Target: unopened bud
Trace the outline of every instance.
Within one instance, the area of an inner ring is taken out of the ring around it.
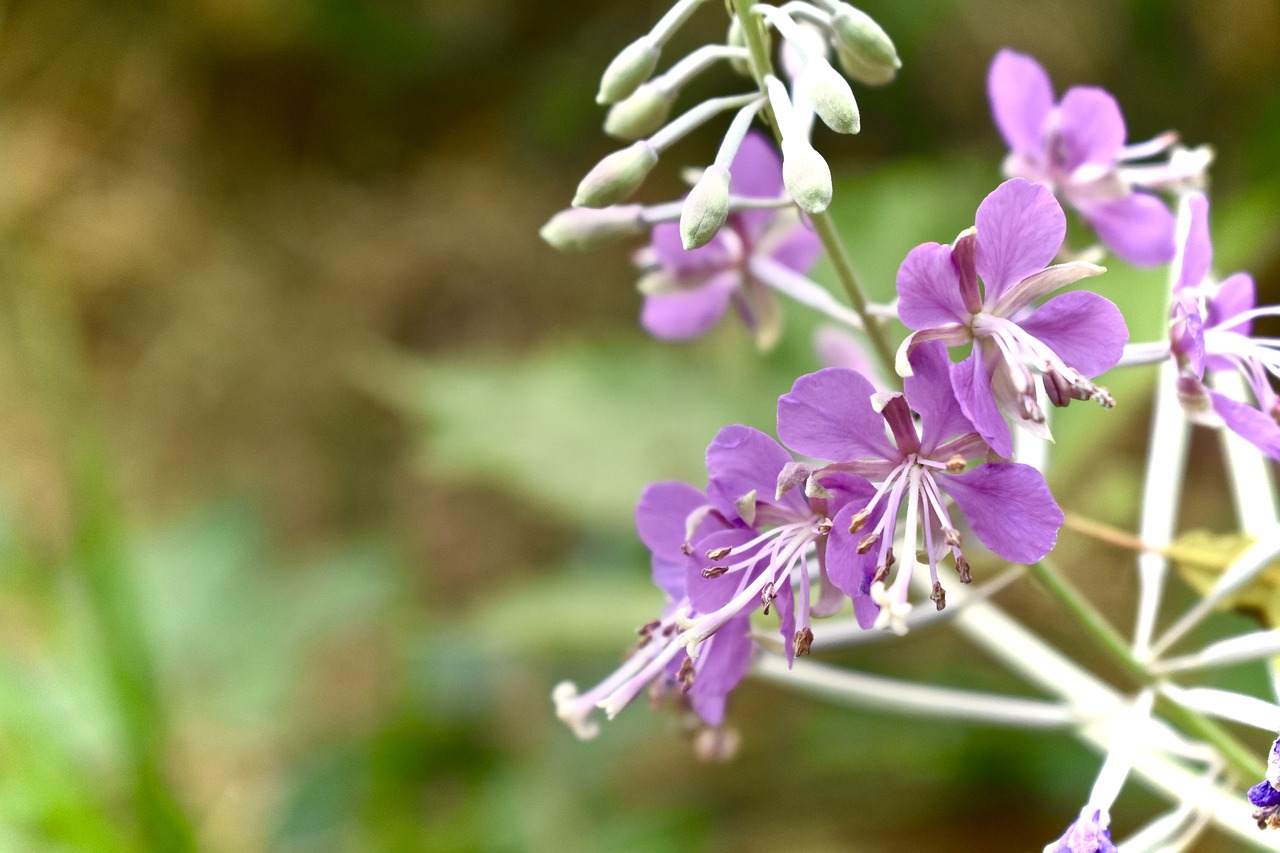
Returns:
[[[730,172],[725,166],[713,165],[706,169],[683,203],[680,219],[680,231],[683,247],[690,250],[706,245],[719,231],[727,219],[729,203]]]
[[[603,208],[626,199],[638,188],[658,161],[658,152],[646,141],[642,140],[605,157],[581,180],[572,203],[574,207]]]
[[[818,214],[826,210],[832,198],[832,181],[829,166],[819,153],[805,139],[791,138],[782,142],[784,184],[791,197],[802,210],[810,214]]]
[[[852,91],[847,81],[825,59],[815,58],[805,67],[805,79],[809,88],[814,110],[827,126],[838,133],[855,134],[860,131],[860,113]]]
[[[644,233],[648,227],[643,218],[643,207],[639,205],[626,205],[601,208],[572,208],[558,212],[540,230],[540,236],[553,247],[562,251],[588,251],[602,247],[620,239]]]
[[[627,98],[653,74],[660,56],[660,48],[650,36],[646,35],[636,40],[621,51],[610,63],[603,74],[596,99],[598,104],[612,104]]]
[[[651,81],[643,84],[628,97],[612,105],[605,118],[604,129],[607,134],[623,140],[638,140],[648,136],[665,124],[675,97],[675,92],[668,92]]]
[[[901,65],[895,46],[883,29],[871,18],[863,12],[847,4],[838,5],[831,18],[831,24],[840,61],[848,74],[856,80],[868,85],[881,85],[892,81]]]

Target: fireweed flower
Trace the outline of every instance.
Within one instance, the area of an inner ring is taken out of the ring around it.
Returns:
[[[689,251],[684,250],[678,223],[662,223],[654,226],[650,245],[635,254],[636,264],[647,270],[638,285],[645,296],[640,323],[655,337],[672,340],[693,338],[709,330],[732,305],[763,349],[775,343],[782,327],[779,305],[769,288],[770,280],[807,273],[822,250],[818,238],[801,223],[798,212],[789,208],[781,210],[743,210],[729,214],[725,225],[707,244]],[[733,196],[775,199],[783,194],[781,159],[770,144],[758,133],[749,133],[743,141],[730,167],[730,191]]]
[[[1239,271],[1217,284],[1211,277],[1212,247],[1208,227],[1208,201],[1202,193],[1187,198],[1188,229],[1184,238],[1175,282],[1170,331],[1171,351],[1179,366],[1178,392],[1181,402],[1192,418],[1209,425],[1224,424],[1272,458],[1280,459],[1280,400],[1271,385],[1270,376],[1280,376],[1280,341],[1274,338],[1251,337],[1251,322],[1258,317],[1280,315],[1280,306],[1257,308],[1253,278]],[[1257,402],[1256,407],[1234,399],[1204,385],[1204,371],[1239,371],[1248,383]]]
[[[1072,87],[1055,104],[1052,85],[1044,69],[1031,57],[1005,49],[997,54],[988,73],[988,94],[997,127],[1012,151],[1003,165],[1008,177],[1022,177],[1045,185],[1076,209],[1117,256],[1137,266],[1155,266],[1172,260],[1175,248],[1175,221],[1160,198],[1134,189],[1158,189],[1200,182],[1210,157],[1208,150],[1175,149],[1166,163],[1137,165],[1133,162],[1170,151],[1176,144],[1178,136],[1169,132],[1146,142],[1126,146],[1126,123],[1112,95],[1097,87]]]
[[[654,582],[668,595],[662,617],[640,628],[641,641],[623,666],[593,690],[580,696],[572,683],[560,684],[553,695],[559,716],[582,738],[593,737],[598,729],[588,718],[597,705],[612,717],[649,685],[657,696],[680,695],[708,726],[721,725],[728,695],[746,673],[752,657],[749,617],[755,609],[778,612],[780,634],[789,659],[806,652],[813,639],[810,616],[834,614],[841,602],[839,590],[827,583],[822,566],[831,514],[850,500],[865,505],[875,491],[865,480],[845,474],[830,479],[820,488],[809,482],[810,468],[797,462],[771,438],[755,429],[737,425],[723,428],[707,450],[709,484],[705,493],[681,482],[658,483],[646,489],[637,507],[636,520],[640,538],[651,551]],[[811,607],[813,583],[821,584],[817,604]]]
[[[909,353],[926,340],[940,340],[949,347],[973,342],[971,355],[951,368],[951,381],[963,413],[995,452],[1006,459],[1012,455],[1012,436],[1000,410],[1034,434],[1048,439],[1043,404],[1066,406],[1072,399],[1095,400],[1107,409],[1114,404],[1109,392],[1089,381],[1118,363],[1129,334],[1119,309],[1107,299],[1088,291],[1065,292],[1034,308],[1034,301],[1082,278],[1099,274],[1105,269],[1086,262],[1072,262],[1045,267],[1057,254],[1065,235],[1065,217],[1053,194],[1046,187],[1017,178],[1004,182],[984,199],[976,212],[976,228],[964,231],[951,246],[925,242],[910,252],[898,272],[899,313],[903,323],[913,331],[898,350],[898,371],[910,375]]]
[[[1250,803],[1256,807],[1253,817],[1260,829],[1280,828],[1280,737],[1273,743],[1268,759],[1266,777],[1250,789],[1247,796]]]
[[[970,581],[969,566],[961,550],[962,537],[948,510],[947,496],[954,501],[978,539],[1003,559],[1027,564],[1043,558],[1053,547],[1064,518],[1039,471],[1019,463],[986,463],[965,471],[968,462],[986,457],[988,446],[965,415],[952,390],[946,349],[938,341],[921,344],[911,356],[912,373],[905,381],[905,394],[877,392],[868,380],[854,371],[834,367],[801,377],[779,401],[778,430],[781,440],[796,453],[833,461],[812,475],[825,485],[827,476],[836,472],[866,477],[877,487],[869,502],[849,501],[833,518],[826,565],[832,583],[852,597],[859,624],[903,631],[909,584],[916,562],[917,543],[922,540],[933,586],[932,599],[940,610],[946,598],[937,573],[937,562],[952,551],[962,583]],[[888,587],[899,514],[905,514],[906,565]],[[920,415],[920,432],[912,420],[912,409]]]
[[[1110,817],[1104,810],[1095,810],[1092,814],[1084,813],[1070,826],[1061,838],[1045,847],[1043,853],[1116,853],[1117,847],[1112,843],[1109,829]]]

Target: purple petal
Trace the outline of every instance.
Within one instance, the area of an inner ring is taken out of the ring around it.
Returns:
[[[694,682],[688,693],[695,711],[708,725],[715,726],[723,722],[727,696],[740,682],[750,667],[753,647],[750,637],[750,624],[745,614],[732,619],[703,644],[700,650]]]
[[[899,296],[899,316],[904,325],[913,330],[927,329],[967,320],[971,313],[966,310],[960,291],[960,278],[952,259],[952,250],[950,246],[926,242],[912,249],[900,267],[897,276],[897,289]]]
[[[1245,439],[1271,458],[1280,460],[1280,425],[1269,415],[1247,404],[1227,397],[1219,392],[1209,389],[1208,391],[1214,410],[1231,430]]]
[[[1168,263],[1175,256],[1175,239],[1176,219],[1160,199],[1146,193],[1134,192],[1123,198],[1105,203],[1083,203],[1079,205],[1082,214],[1097,232],[1103,243],[1122,259],[1136,266],[1147,267]]]
[[[653,581],[672,598],[678,599],[684,596],[687,557],[681,549],[686,542],[688,517],[695,511],[709,504],[707,496],[689,484],[676,481],[667,481],[650,485],[643,492],[636,508],[635,518],[638,535],[642,542],[652,553]]]
[[[768,252],[769,257],[781,264],[801,274],[805,274],[814,266],[823,249],[819,237],[803,222],[785,213],[779,213],[770,227],[769,237],[762,242],[760,249]],[[789,229],[782,237],[774,233],[778,228]]]
[[[733,195],[755,198],[774,198],[782,195],[783,187],[781,158],[773,144],[757,131],[751,131],[744,139],[730,167],[730,191]],[[730,221],[752,238],[760,235],[780,213],[765,209],[743,211],[733,214]]]
[[[650,295],[645,297],[640,320],[643,327],[656,338],[667,340],[681,340],[695,337],[708,331],[725,313],[731,296],[740,283],[737,272],[730,272],[713,278],[701,285],[688,291]]]
[[[997,54],[988,73],[987,85],[988,95],[997,127],[1011,149],[1036,160],[1044,158],[1044,125],[1053,107],[1053,92],[1051,83],[1044,69],[1030,56],[1004,49]]]
[[[1206,365],[1206,356],[1204,342],[1204,327],[1199,305],[1193,293],[1186,291],[1181,293],[1175,292],[1171,317],[1170,332],[1172,348],[1176,356],[1186,359],[1187,364],[1197,378],[1202,378]]]
[[[905,395],[910,407],[921,416],[921,448],[927,457],[942,442],[955,436],[976,431],[962,410],[953,389],[951,379],[951,364],[946,348],[941,342],[932,341],[919,345],[909,358],[914,374],[904,380]]]
[[[1041,559],[1054,548],[1064,515],[1054,500],[1042,475],[1033,467],[1018,463],[987,463],[960,475],[938,477],[938,485],[954,498],[975,534],[994,553],[1007,561],[1028,564]]]
[[[877,392],[869,381],[854,371],[838,368],[829,368],[797,378],[791,392],[779,398],[777,423],[779,439],[793,451],[818,459],[844,461],[865,458],[894,459],[898,452],[886,435],[884,421],[872,407],[870,397]]]
[[[706,451],[706,464],[710,480],[707,493],[727,519],[738,516],[734,503],[754,490],[759,501],[785,507],[799,514],[808,515],[808,508],[799,490],[789,491],[780,501],[775,499],[778,476],[784,466],[793,461],[791,455],[771,437],[751,427],[736,425],[722,428]]]
[[[1061,207],[1050,191],[1041,185],[1014,178],[1002,184],[986,197],[979,207],[976,215],[977,233],[975,265],[985,285],[984,305],[993,306],[1006,289],[1030,275],[1043,269],[1054,259],[1065,237],[1066,223]]]
[[[668,222],[655,225],[652,230],[650,246],[658,265],[680,276],[684,276],[715,271],[733,262],[733,250],[722,234],[718,234],[704,246],[691,250],[684,250],[678,222]]]
[[[883,505],[872,513],[865,526],[859,533],[849,534],[849,527],[853,514],[865,507],[851,502],[835,516],[827,547],[826,564],[829,579],[840,590],[851,597],[859,624],[864,628],[869,628],[874,622],[879,608],[871,601],[869,588],[875,573],[878,556],[878,548],[872,548],[867,554],[858,554],[856,549],[859,540],[875,527],[883,513]]]
[[[1090,291],[1074,291],[1059,295],[1047,301],[1018,323],[1021,328],[1047,345],[1068,365],[1088,377],[1094,377],[1110,369],[1119,361],[1129,337],[1128,330],[1120,310],[1110,301]]]
[[[969,357],[950,368],[952,385],[962,412],[986,443],[1001,457],[1008,458],[1013,456],[1012,436],[1009,428],[995,401],[990,378],[985,367],[981,348],[975,344]]]
[[[1253,309],[1256,304],[1255,284],[1251,276],[1245,273],[1235,273],[1221,283],[1215,295],[1208,300],[1207,325],[1225,330],[1234,331],[1245,336],[1249,336],[1252,323],[1248,320],[1232,324],[1228,323],[1233,317]]]
[[[1104,90],[1096,87],[1073,87],[1068,89],[1059,105],[1059,132],[1061,137],[1066,170],[1072,171],[1085,164],[1109,167],[1117,162],[1126,137],[1126,129],[1122,113],[1114,97]]]

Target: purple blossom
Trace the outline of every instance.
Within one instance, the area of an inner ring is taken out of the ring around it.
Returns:
[[[983,459],[990,448],[975,430],[953,393],[945,347],[935,341],[921,344],[911,356],[912,374],[905,380],[905,394],[878,392],[865,377],[851,370],[830,368],[801,377],[779,401],[777,432],[791,450],[832,463],[813,473],[824,485],[832,475],[857,475],[875,483],[875,493],[866,503],[850,499],[833,517],[826,564],[832,583],[851,596],[860,625],[903,629],[910,579],[916,563],[917,542],[922,540],[933,585],[933,599],[940,610],[946,598],[937,574],[937,562],[952,551],[962,583],[969,580],[969,565],[961,550],[962,537],[947,508],[949,496],[980,540],[1001,558],[1026,564],[1041,559],[1054,547],[1063,516],[1040,473],[1030,466],[1014,463],[989,463],[965,470],[969,461]],[[889,588],[889,574],[896,561],[893,551],[899,514],[905,514],[904,542],[909,556]],[[912,421],[912,409],[920,415],[920,432]]]
[[[638,536],[651,551],[653,580],[668,596],[661,618],[640,628],[641,640],[622,667],[590,692],[580,695],[571,683],[560,684],[553,695],[559,716],[583,738],[593,737],[598,729],[589,717],[597,706],[612,717],[648,687],[659,696],[678,696],[710,727],[722,724],[728,696],[746,673],[753,653],[748,616],[756,609],[777,612],[781,637],[789,660],[806,651],[813,639],[810,616],[833,614],[841,605],[840,591],[825,580],[823,550],[831,524],[829,515],[849,501],[865,503],[875,491],[864,479],[847,475],[829,478],[822,489],[806,488],[810,472],[767,435],[747,426],[722,428],[706,452],[709,483],[705,492],[678,481],[648,486],[636,509]],[[813,583],[820,584],[817,604],[811,607]]]
[[[951,346],[973,342],[970,356],[951,368],[951,381],[963,412],[994,451],[1005,458],[1012,456],[1012,437],[1001,411],[1034,434],[1049,439],[1044,413],[1045,402],[1064,407],[1073,399],[1094,399],[1108,409],[1113,403],[1109,393],[1089,380],[1118,363],[1129,333],[1117,306],[1099,295],[1086,291],[1065,292],[1034,308],[1034,301],[1078,280],[1105,271],[1092,263],[1072,262],[1049,266],[1065,236],[1065,217],[1056,199],[1046,187],[1017,178],[1004,182],[984,199],[976,212],[976,227],[963,232],[951,246],[928,242],[911,250],[898,272],[899,313],[903,323],[913,331],[898,350],[898,369],[904,376],[910,374],[909,353],[924,341],[937,340]]]
[[[1095,810],[1091,815],[1084,813],[1069,827],[1062,837],[1044,848],[1044,853],[1116,853],[1117,849],[1111,839],[1109,828],[1109,816],[1103,810]]]
[[[1143,143],[1126,146],[1126,126],[1117,102],[1106,90],[1094,87],[1071,87],[1057,103],[1048,74],[1032,57],[1006,49],[997,54],[988,73],[988,94],[995,121],[1011,152],[1004,163],[1004,174],[1044,184],[1075,208],[1097,232],[1102,242],[1121,258],[1138,266],[1153,266],[1169,262],[1175,253],[1175,219],[1160,199],[1138,189],[1158,189],[1200,180],[1209,157],[1207,150],[1192,152],[1176,148],[1168,162],[1135,166],[1133,162],[1170,151],[1177,141],[1177,135],[1169,132]]]
[[[1280,737],[1273,742],[1268,758],[1266,777],[1248,791],[1247,797],[1250,803],[1256,807],[1253,817],[1260,829],[1280,828],[1280,790],[1276,787],[1280,785]]]
[[[813,265],[821,250],[819,239],[802,224],[794,207],[782,210],[752,209],[730,213],[725,225],[707,244],[687,252],[683,247],[678,223],[664,223],[654,226],[650,245],[636,254],[636,263],[647,270],[639,285],[645,296],[640,323],[655,337],[672,340],[693,338],[709,330],[732,305],[763,349],[775,344],[781,329],[780,307],[766,282],[782,277],[805,274]],[[735,196],[775,200],[783,195],[782,162],[772,146],[760,133],[748,133],[730,167],[730,192]]]
[[[1256,308],[1255,285],[1249,274],[1237,272],[1217,284],[1210,274],[1213,250],[1208,227],[1208,199],[1199,192],[1186,199],[1188,223],[1177,267],[1171,321],[1171,350],[1180,368],[1178,387],[1180,401],[1195,420],[1211,425],[1224,424],[1272,458],[1280,460],[1280,399],[1272,388],[1270,376],[1280,376],[1280,340],[1251,336],[1252,321],[1258,317],[1280,315],[1280,307]],[[1234,399],[1204,385],[1205,371],[1238,371],[1247,382],[1257,403],[1256,407]]]

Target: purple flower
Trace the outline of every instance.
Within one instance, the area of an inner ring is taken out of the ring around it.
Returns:
[[[1044,853],[1116,853],[1117,849],[1111,840],[1109,828],[1109,816],[1103,810],[1096,810],[1090,815],[1084,813],[1069,827],[1062,837],[1044,848]]]
[[[922,343],[911,356],[912,373],[905,381],[905,394],[877,392],[868,380],[854,371],[834,367],[801,377],[779,401],[777,432],[791,450],[831,462],[813,474],[825,486],[830,475],[849,474],[868,478],[877,488],[868,502],[849,501],[833,516],[826,563],[831,581],[852,597],[860,624],[901,630],[918,541],[922,541],[939,610],[945,597],[937,575],[937,561],[952,551],[963,583],[969,581],[969,566],[961,550],[962,537],[947,508],[949,496],[980,540],[1003,559],[1024,564],[1039,560],[1053,548],[1064,518],[1040,473],[1030,466],[1014,463],[987,463],[965,471],[968,461],[985,458],[988,447],[963,411],[952,390],[945,347],[937,342]],[[887,588],[889,572],[896,562],[893,550],[899,514],[905,514],[906,565]],[[912,420],[912,409],[920,415],[920,432]]]
[[[1183,243],[1175,283],[1171,322],[1171,350],[1180,368],[1178,389],[1181,402],[1194,419],[1210,425],[1224,424],[1271,457],[1280,460],[1280,401],[1271,385],[1270,376],[1280,376],[1280,352],[1275,339],[1250,337],[1252,321],[1259,317],[1280,315],[1280,307],[1256,308],[1254,281],[1247,273],[1236,273],[1217,284],[1211,277],[1212,247],[1208,226],[1208,199],[1199,192],[1186,199],[1189,226]],[[1240,371],[1257,401],[1256,407],[1234,399],[1204,385],[1204,371]]]
[[[762,349],[774,345],[781,330],[781,310],[767,283],[770,279],[804,274],[812,267],[820,252],[820,241],[802,224],[794,207],[783,210],[743,210],[730,214],[724,227],[706,244],[694,250],[684,250],[678,223],[664,223],[654,226],[650,245],[636,254],[637,264],[648,269],[639,286],[645,296],[640,323],[657,338],[676,340],[695,337],[709,330],[732,304]],[[735,196],[770,199],[783,196],[782,163],[774,148],[758,133],[747,135],[731,165],[730,191]]]
[[[593,737],[599,729],[589,718],[597,706],[611,718],[645,689],[681,698],[709,727],[722,724],[728,696],[747,672],[753,652],[748,618],[755,609],[776,610],[787,659],[806,652],[813,639],[810,616],[832,614],[841,606],[840,592],[825,580],[822,550],[831,527],[829,515],[849,501],[867,502],[875,491],[864,479],[847,475],[831,478],[819,489],[808,483],[810,468],[797,462],[770,437],[744,425],[723,428],[707,450],[709,483],[705,493],[685,483],[665,482],[647,487],[636,509],[638,535],[651,552],[653,579],[668,597],[661,617],[640,628],[641,640],[624,665],[593,690],[580,695],[570,682],[559,685],[553,695],[559,716],[583,738]],[[821,584],[817,604],[811,607],[813,582]]]
[[[1268,758],[1266,777],[1248,791],[1247,797],[1250,803],[1256,807],[1253,817],[1260,829],[1280,828],[1280,792],[1277,788],[1280,784],[1280,737],[1273,742]]]
[[[1033,433],[1048,438],[1043,401],[1064,407],[1073,399],[1094,399],[1108,409],[1113,403],[1109,393],[1089,380],[1118,363],[1129,333],[1117,306],[1095,293],[1078,291],[1059,295],[1034,308],[1034,301],[1082,278],[1103,273],[1103,268],[1079,261],[1046,267],[1061,246],[1065,233],[1065,217],[1053,195],[1045,187],[1017,178],[1004,182],[984,199],[976,213],[976,228],[964,231],[951,246],[928,242],[911,250],[898,272],[899,313],[903,323],[913,331],[898,352],[899,373],[910,374],[909,353],[924,341],[939,340],[950,346],[973,342],[971,355],[951,369],[951,380],[962,410],[992,449],[1005,458],[1012,456],[1012,436],[1000,410]]]
[[[1076,209],[1117,256],[1137,266],[1153,266],[1168,262],[1174,255],[1176,223],[1162,201],[1146,192],[1135,192],[1135,188],[1156,189],[1200,180],[1209,158],[1207,151],[1175,150],[1167,164],[1132,165],[1134,161],[1166,152],[1178,142],[1175,134],[1167,133],[1143,143],[1126,146],[1126,126],[1117,102],[1109,93],[1097,87],[1072,87],[1055,104],[1052,85],[1044,69],[1031,57],[1005,49],[997,54],[988,73],[988,94],[997,127],[1012,151],[1004,163],[1005,174],[1043,183]]]

